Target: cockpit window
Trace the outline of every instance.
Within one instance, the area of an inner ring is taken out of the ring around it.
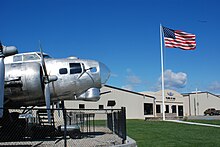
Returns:
[[[23,61],[35,60],[39,60],[40,58],[35,54],[24,54],[23,57]]]
[[[61,68],[60,70],[59,68],[59,73],[62,74],[67,74],[67,68]]]
[[[75,74],[83,72],[82,71],[81,64],[79,63],[69,63],[70,69],[70,74]]]
[[[96,67],[92,67],[91,69],[90,67],[90,72],[94,73],[97,72],[97,68]]]
[[[22,55],[17,55],[13,57],[13,62],[17,62],[22,61]]]

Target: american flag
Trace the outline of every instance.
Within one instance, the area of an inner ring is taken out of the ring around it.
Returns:
[[[196,43],[195,38],[197,37],[193,34],[188,33],[178,30],[173,30],[165,27],[161,27],[163,28],[164,36],[165,47],[172,48],[179,48],[185,50],[194,50],[196,47]]]

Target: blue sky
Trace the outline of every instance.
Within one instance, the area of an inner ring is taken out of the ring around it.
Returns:
[[[0,19],[1,17],[0,34],[0,39],[4,45],[15,45],[19,50],[19,52],[38,51],[38,41],[41,40],[44,51],[56,58],[63,58],[74,55],[80,58],[93,59],[103,62],[110,68],[112,75],[107,84],[136,91],[155,91],[160,89],[160,78],[161,74],[160,55],[160,40],[159,27],[160,23],[169,28],[181,30],[191,33],[196,34],[197,48],[193,51],[185,51],[178,49],[174,49],[164,48],[165,86],[167,88],[176,90],[180,92],[189,92],[197,90],[209,91],[220,95],[220,65],[219,67],[220,59],[219,34],[220,18],[219,20],[220,8],[219,10],[220,1],[216,0],[209,1],[207,0],[168,0],[164,1],[158,0],[18,0],[0,0],[1,8]]]

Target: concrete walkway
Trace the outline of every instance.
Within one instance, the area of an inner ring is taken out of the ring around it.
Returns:
[[[172,122],[181,123],[186,124],[197,125],[202,126],[215,127],[220,128],[220,125],[207,124],[201,123],[191,122],[176,120],[167,120],[165,121]]]

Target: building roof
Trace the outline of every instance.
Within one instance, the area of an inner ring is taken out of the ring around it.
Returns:
[[[186,93],[182,93],[183,96],[188,96],[192,94],[197,94],[195,93],[199,94],[206,93],[220,98],[220,96],[212,93],[211,92],[203,91],[205,92],[197,91],[199,92],[194,92]]]
[[[108,85],[103,85],[106,87],[118,90],[130,93],[135,94],[142,96],[143,96],[155,99],[155,97],[145,94],[144,94],[137,92],[132,91],[120,88]]]

